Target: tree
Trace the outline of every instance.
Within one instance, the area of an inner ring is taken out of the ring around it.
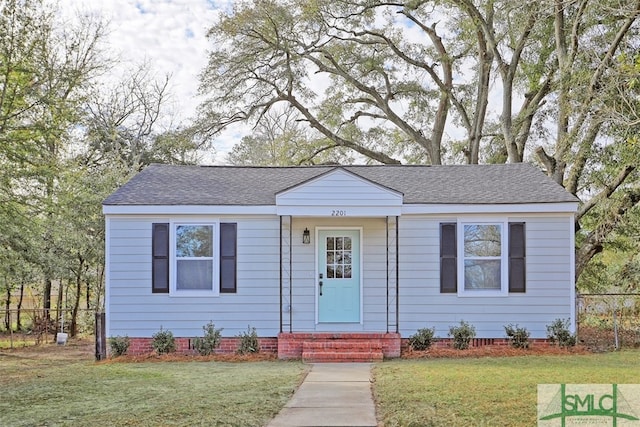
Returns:
[[[280,166],[314,164],[322,163],[343,164],[351,163],[352,159],[344,149],[335,145],[332,141],[320,136],[313,137],[313,132],[302,126],[298,120],[299,116],[294,109],[289,108],[281,112],[270,111],[265,116],[256,126],[253,135],[244,137],[241,142],[235,145],[227,156],[227,161],[233,165],[258,166]]]
[[[179,129],[167,118],[166,109],[170,78],[167,74],[162,80],[157,80],[151,71],[148,64],[142,64],[135,70],[125,73],[125,77],[107,91],[97,87],[86,105],[85,132],[84,138],[88,145],[85,162],[99,164],[117,159],[121,159],[133,168],[138,169],[153,162],[162,163],[191,164],[198,160],[197,152],[200,148],[189,129]]]
[[[89,82],[106,65],[101,57],[100,42],[104,33],[104,24],[86,17],[75,23],[59,22],[54,9],[41,0],[7,0],[0,5],[0,157],[7,197],[13,202],[27,206],[29,220],[22,225],[26,228],[42,230],[39,239],[29,242],[38,245],[38,251],[29,251],[36,254],[44,276],[43,309],[48,310],[51,306],[51,282],[58,272],[56,261],[57,248],[51,237],[49,224],[54,221],[57,213],[55,190],[61,166],[60,161],[69,148],[68,132],[75,122]]]
[[[191,163],[196,161],[199,147],[189,129],[180,129],[167,120],[166,110],[169,76],[157,82],[145,63],[116,84],[103,78],[103,72],[115,64],[101,48],[106,28],[103,22],[89,15],[63,22],[55,5],[45,0],[7,0],[0,3],[0,287],[5,307],[10,307],[14,299],[20,309],[24,288],[40,281],[42,289],[32,292],[42,299],[46,324],[50,325],[51,309],[57,306],[59,319],[63,296],[71,309],[70,330],[72,337],[77,332],[79,311],[83,299],[87,308],[100,309],[103,304],[104,276],[104,227],[100,201],[142,167],[152,162]],[[54,291],[57,284],[57,305]]]
[[[576,1],[552,0],[526,2],[457,0],[435,1],[304,0],[258,0],[236,3],[232,11],[222,16],[209,32],[212,47],[208,65],[202,74],[201,90],[208,97],[201,107],[200,130],[210,136],[236,122],[261,123],[275,106],[283,103],[297,110],[306,124],[337,145],[381,163],[418,162],[507,162],[537,161],[550,177],[583,200],[575,219],[578,234],[577,277],[593,257],[601,252],[606,239],[627,217],[640,200],[637,168],[639,156],[630,155],[630,139],[618,130],[638,117],[633,94],[620,88],[637,76],[637,70],[627,62],[639,40],[638,21],[640,1]]]

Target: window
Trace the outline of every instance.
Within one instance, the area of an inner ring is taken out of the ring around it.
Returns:
[[[502,224],[462,224],[463,238],[463,275],[464,279],[463,286],[463,291],[485,290],[502,291]]]
[[[506,293],[526,293],[526,263],[525,222],[502,222],[498,221],[476,222],[444,223],[440,224],[440,293],[456,293],[461,296],[488,295],[506,295]]]
[[[170,293],[176,295],[215,295],[219,293],[236,293],[237,223],[188,224],[180,223],[173,224],[165,223],[152,224],[152,293]]]
[[[176,265],[175,288],[177,291],[188,290],[200,290],[213,291],[214,265],[214,253],[213,249],[214,241],[213,225],[177,225],[175,229],[175,255]]]

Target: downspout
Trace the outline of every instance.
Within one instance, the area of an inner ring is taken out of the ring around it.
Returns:
[[[399,306],[400,308],[399,301],[399,216],[396,216],[396,333],[399,333]]]
[[[386,275],[386,333],[389,333],[389,216],[386,216]]]
[[[292,229],[293,225],[292,223],[293,219],[291,215],[289,217],[289,305],[288,309],[289,315],[289,332],[292,333],[293,301],[292,297],[293,293],[293,279],[292,264],[293,252]]]
[[[280,308],[279,313],[279,323],[280,327],[279,328],[281,334],[283,331],[283,250],[282,243],[283,223],[283,219],[281,215],[279,218],[280,222],[279,243],[279,248],[280,254],[279,261],[280,265],[279,284],[280,289],[279,296],[279,304]]]

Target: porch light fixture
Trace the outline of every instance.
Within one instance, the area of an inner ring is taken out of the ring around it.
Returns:
[[[310,244],[310,233],[308,229],[309,228],[305,228],[304,232],[303,230],[302,243],[305,244]]]

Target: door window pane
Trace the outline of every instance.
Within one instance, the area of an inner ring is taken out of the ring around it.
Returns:
[[[327,278],[335,278],[335,273],[334,266],[332,265],[327,265],[327,270],[326,274]]]
[[[334,250],[335,248],[334,242],[334,238],[332,237],[327,237],[326,241],[327,243],[327,250]]]
[[[327,237],[326,260],[326,278],[352,278],[352,237]]]

